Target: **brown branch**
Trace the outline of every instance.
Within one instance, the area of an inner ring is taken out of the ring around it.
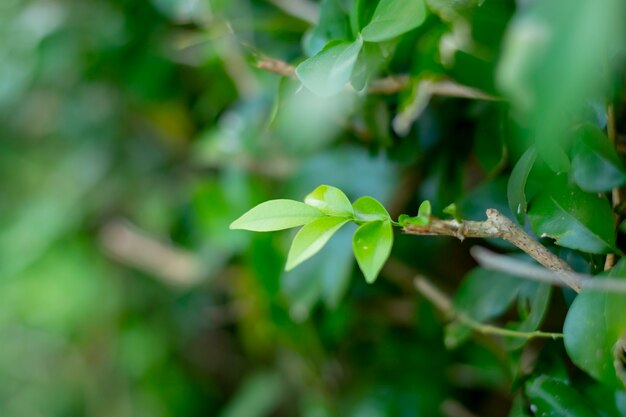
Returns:
[[[463,324],[478,333],[486,335],[494,335],[521,338],[529,339],[536,338],[550,338],[554,340],[563,336],[559,333],[544,332],[538,330],[527,332],[523,332],[495,326],[477,321],[464,312],[456,309],[451,298],[431,282],[431,280],[420,274],[398,261],[390,259],[384,269],[384,275],[389,278],[404,289],[407,278],[413,276],[413,288],[427,300],[433,304],[444,316],[446,320],[455,320]]]
[[[179,287],[188,287],[199,282],[205,273],[205,269],[199,259],[192,253],[155,238],[124,220],[113,220],[103,226],[99,234],[99,241],[107,255],[123,264],[131,266],[148,273],[168,284]]]
[[[613,146],[616,146],[617,138],[616,126],[615,111],[613,103],[609,103],[607,110],[607,135]],[[623,201],[621,188],[617,187],[612,190],[611,196],[613,209],[621,205]],[[616,258],[615,254],[608,254],[605,260],[604,270],[607,270],[615,266]],[[619,213],[614,214],[616,226],[620,224],[621,217]]]
[[[509,219],[494,209],[487,209],[487,221],[464,221],[460,223],[455,220],[443,220],[433,217],[427,226],[408,225],[404,227],[405,233],[416,235],[432,235],[451,236],[463,240],[467,238],[499,238],[511,243],[529,255],[543,266],[557,274],[562,281],[576,292],[581,292],[580,284],[575,278],[575,273],[570,266],[526,233]]]
[[[262,70],[278,74],[282,76],[294,79],[296,78],[295,72],[295,68],[289,64],[283,61],[273,58],[268,57],[264,57],[259,59],[256,63],[256,67]]]
[[[519,260],[512,257],[495,253],[479,246],[475,246],[470,249],[470,253],[479,264],[484,268],[512,275],[521,278],[549,284],[562,286],[566,285],[558,274],[542,267]],[[626,280],[619,278],[610,278],[594,279],[594,276],[580,273],[575,273],[570,275],[571,279],[576,281],[577,285],[584,291],[599,291],[613,293],[626,293]]]
[[[472,87],[462,85],[450,80],[440,80],[438,81],[430,81],[428,85],[428,92],[429,96],[442,96],[495,101],[502,100],[500,97],[492,96]],[[406,90],[412,86],[411,79],[408,75],[398,75],[381,78],[371,81],[367,89],[368,93],[391,95]],[[281,60],[272,57],[260,56],[256,63],[257,68],[283,76],[295,79],[295,67]]]

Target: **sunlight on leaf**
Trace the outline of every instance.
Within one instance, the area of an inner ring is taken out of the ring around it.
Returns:
[[[273,231],[286,229],[300,226],[308,223],[324,215],[322,212],[304,203],[292,200],[280,199],[276,200],[271,200],[260,204],[245,213],[230,225],[230,229],[241,229],[253,231]]]
[[[353,240],[353,248],[358,264],[368,283],[374,282],[390,254],[393,243],[393,233],[390,221],[372,221],[361,226],[354,235]]]

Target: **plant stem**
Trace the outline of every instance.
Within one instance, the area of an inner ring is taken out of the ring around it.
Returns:
[[[477,332],[482,334],[503,336],[527,339],[538,338],[549,338],[555,340],[563,337],[563,333],[557,333],[537,331],[525,332],[508,329],[482,323],[473,319],[466,314],[455,310],[449,297],[442,292],[426,279],[419,276],[414,279],[415,288],[426,298],[451,319],[455,319]]]
[[[474,88],[457,83],[446,79],[430,82],[428,92],[429,96],[440,96],[466,98],[479,100],[498,101],[502,100],[502,98],[491,95]],[[397,75],[373,80],[368,84],[367,92],[371,94],[376,94],[391,95],[411,88],[413,84],[410,77],[406,75]],[[262,70],[278,74],[284,77],[295,79],[295,67],[281,60],[275,58],[264,56],[259,56],[256,62],[256,67]]]
[[[511,243],[529,255],[542,265],[556,274],[564,283],[575,291],[580,292],[581,288],[579,282],[575,277],[576,273],[570,266],[530,236],[508,218],[493,208],[486,211],[487,221],[464,221],[460,223],[455,220],[442,220],[431,216],[431,223],[426,226],[408,225],[404,227],[404,232],[408,234],[421,235],[432,235],[453,236],[462,241],[466,238],[500,238]]]
[[[610,103],[607,107],[607,135],[613,146],[616,146],[616,128],[615,111],[613,103]],[[617,187],[612,190],[611,196],[613,209],[614,208],[618,207],[622,202],[620,189]],[[616,261],[616,254],[608,254],[605,260],[604,270],[608,270],[614,266]],[[620,214],[616,213],[614,214],[616,226],[619,226],[620,218]]]

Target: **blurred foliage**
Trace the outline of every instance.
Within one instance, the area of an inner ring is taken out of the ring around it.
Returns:
[[[411,270],[421,271],[479,320],[522,326],[559,331],[574,294],[550,289],[476,268],[467,251],[470,245],[448,238],[395,235],[391,259],[374,285],[367,284],[354,262],[350,240],[355,229],[344,228],[313,258],[290,272],[283,272],[291,235],[287,232],[260,235],[227,229],[231,222],[257,203],[276,198],[301,199],[322,183],[341,188],[352,201],[366,195],[381,201],[393,216],[417,212],[421,201],[430,199],[435,216],[453,201],[463,218],[482,219],[490,206],[523,220],[528,204],[531,227],[559,239],[568,249],[546,243],[582,273],[602,270],[603,252],[624,250],[622,235],[616,236],[606,194],[626,181],[622,159],[626,129],[623,1],[426,1],[406,2],[408,9],[394,9],[393,1],[335,0],[82,0],[1,0],[0,17],[0,415],[4,417],[56,416],[175,417],[216,415],[222,417],[303,416],[461,416],[467,409],[479,415],[523,416],[554,403],[554,395],[564,395],[583,415],[626,416],[626,394],[570,366],[561,341],[534,341],[523,346],[506,339],[475,335],[452,322],[411,288]],[[295,65],[316,65],[313,80],[305,83],[256,68],[271,57]],[[578,235],[567,235],[568,225],[551,223],[550,188],[562,193]],[[369,23],[399,15],[398,10],[408,10],[394,28]],[[328,59],[329,49],[359,47],[339,60]],[[379,79],[398,82],[401,88],[373,90]],[[617,136],[611,144],[605,132],[616,119]],[[607,324],[619,336],[624,323]],[[615,309],[624,303],[614,295],[609,304]],[[579,312],[594,302],[577,300]],[[511,248],[498,242],[485,242],[505,251]],[[585,240],[591,232],[601,242]]]

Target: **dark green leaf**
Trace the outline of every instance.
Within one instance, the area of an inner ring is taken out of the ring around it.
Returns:
[[[358,264],[368,283],[374,282],[390,254],[393,243],[393,233],[390,221],[372,221],[361,225],[354,235],[353,240],[353,249]]]
[[[352,205],[346,195],[339,189],[335,187],[326,185],[322,185],[318,187],[305,198],[305,203],[316,208],[327,215],[332,216],[351,218],[354,216]]]
[[[381,0],[376,9],[369,24],[362,31],[363,40],[370,42],[380,42],[388,40],[398,36],[415,28],[422,24],[426,15],[426,9],[423,0]]]
[[[286,270],[290,270],[314,255],[323,247],[336,231],[350,220],[339,217],[322,217],[304,226],[296,235],[292,243],[287,259]]]
[[[307,56],[313,56],[322,50],[327,43],[333,40],[350,40],[350,35],[349,20],[342,8],[341,4],[341,0],[322,0],[320,5],[319,20],[317,25],[305,34],[302,41],[303,47]]]
[[[550,298],[552,291],[552,287],[548,284],[543,284],[531,282],[525,282],[521,289],[518,299],[518,309],[520,312],[521,321],[508,325],[507,327],[514,330],[522,332],[531,332],[537,330],[542,322],[550,304]],[[527,340],[522,338],[508,338],[506,341],[507,348],[512,350],[521,348],[526,344]]]
[[[626,377],[623,358],[626,338],[626,294],[588,291],[583,291],[574,301],[567,315],[564,325],[565,347],[570,357],[575,364],[600,381],[612,387],[622,389],[626,388]],[[626,261],[622,260],[609,272],[601,275],[615,278],[620,277],[626,277]]]
[[[287,229],[303,225],[308,223],[324,215],[322,212],[304,203],[292,200],[279,199],[265,202],[258,205],[242,215],[230,225],[230,229],[241,229],[255,231],[271,231]]]
[[[274,409],[280,404],[281,392],[285,385],[277,373],[272,372],[252,374],[245,379],[238,390],[220,413],[218,417],[237,417],[241,416],[254,417],[263,417],[271,414]]]
[[[507,194],[509,206],[512,212],[515,213],[517,219],[520,224],[524,224],[526,215],[527,205],[525,190],[527,179],[536,159],[537,154],[535,148],[532,147],[527,150],[517,162],[510,175],[507,187]]]
[[[380,202],[371,197],[366,196],[360,198],[354,202],[353,206],[355,215],[357,220],[364,221],[390,220],[390,216],[387,211]]]
[[[527,409],[528,408],[525,404],[524,399],[522,395],[518,395],[514,400],[509,413],[507,417],[531,417],[531,415]]]
[[[580,393],[575,390],[563,381],[545,375],[537,378],[526,384],[526,393],[531,403],[531,409],[536,417],[601,417],[582,397]]]
[[[356,41],[351,43],[343,41],[332,41],[325,46],[320,52],[298,65],[296,69],[296,74],[305,87],[317,95],[324,97],[328,97],[339,93],[346,85],[350,80],[358,56],[362,46],[362,39],[358,38]]]
[[[577,130],[572,152],[572,168],[571,173],[574,180],[581,189],[591,192],[603,192],[622,185],[626,182],[626,173],[623,164],[607,136],[598,128],[588,123]]]
[[[613,213],[606,197],[584,192],[574,185],[568,183],[566,175],[557,175],[533,200],[529,212],[529,216],[532,228],[539,235],[554,238],[559,245],[592,253],[607,253],[615,250],[615,232],[613,224]]]
[[[502,314],[512,305],[525,281],[509,275],[481,268],[475,268],[465,277],[454,297],[453,304],[455,310],[467,315],[477,321],[483,322],[495,318]],[[467,338],[471,333],[471,329],[461,323],[452,323],[446,330],[446,346],[455,347]]]

